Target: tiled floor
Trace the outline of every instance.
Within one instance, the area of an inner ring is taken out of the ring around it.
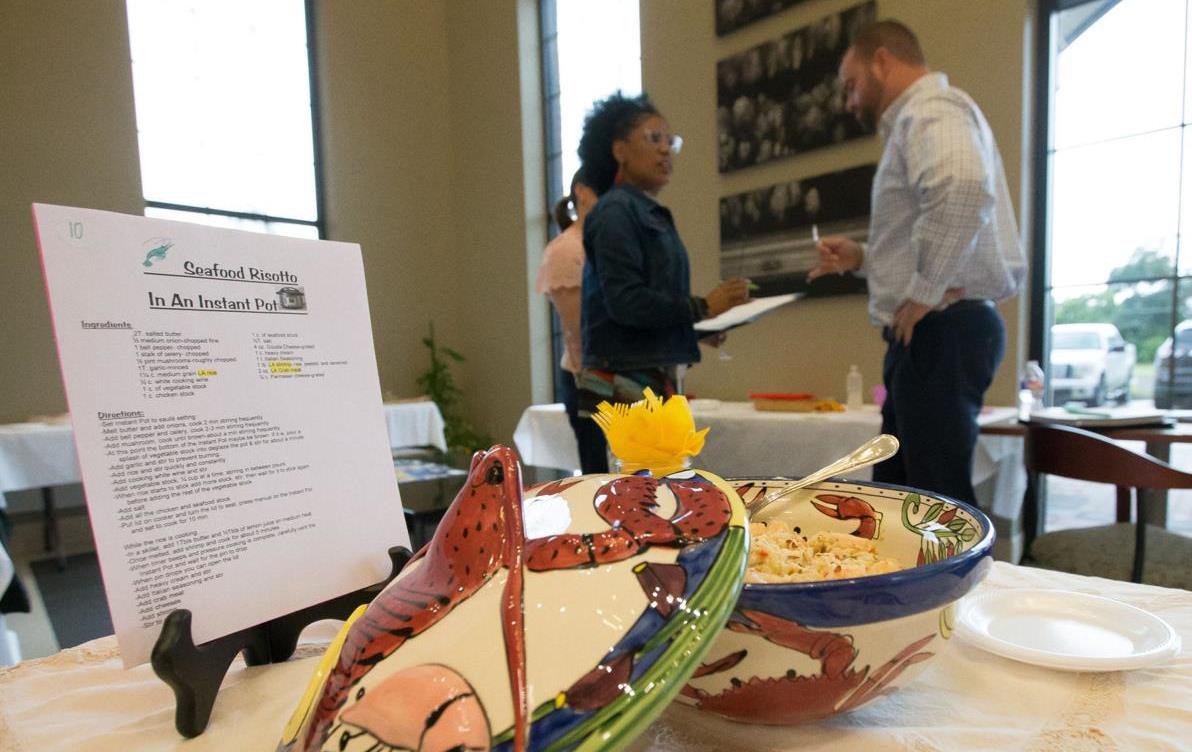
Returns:
[[[23,658],[29,659],[53,654],[59,650],[28,562],[45,556],[41,549],[41,527],[37,521],[25,521],[14,528],[11,553],[16,564],[17,573],[29,590],[33,604],[32,614],[7,614],[8,627],[17,633]],[[1115,510],[1115,498],[1113,488],[1052,477],[1049,487],[1049,502],[1046,527],[1051,530],[1098,525],[1113,521]],[[1168,528],[1187,536],[1192,536],[1192,490],[1172,492],[1169,498]],[[70,554],[93,550],[93,544],[85,515],[76,515],[62,519],[62,531],[66,552]],[[1172,457],[1172,465],[1183,468],[1192,468],[1192,445],[1176,445]]]

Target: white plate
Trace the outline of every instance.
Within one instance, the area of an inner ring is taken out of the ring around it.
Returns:
[[[1180,653],[1181,639],[1172,627],[1154,614],[1109,598],[1059,590],[1022,589],[990,592],[972,597],[964,603],[956,628],[958,634],[979,647],[1005,657],[1050,668],[1072,671],[1110,671],[1134,669],[1164,662]]]
[[[710,411],[718,409],[721,405],[721,401],[717,399],[701,398],[695,398],[690,401],[690,406],[693,410]]]

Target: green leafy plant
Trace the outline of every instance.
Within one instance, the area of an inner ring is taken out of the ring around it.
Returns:
[[[438,343],[435,337],[433,322],[429,325],[429,335],[422,339],[430,354],[430,364],[428,369],[417,377],[417,385],[435,402],[443,416],[445,425],[445,435],[449,454],[460,456],[466,460],[474,451],[490,448],[492,438],[476,429],[462,414],[462,392],[456,385],[450,369],[451,362],[465,362],[464,356],[454,349]]]

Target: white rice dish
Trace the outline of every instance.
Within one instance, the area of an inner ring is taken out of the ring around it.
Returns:
[[[818,532],[808,538],[784,522],[776,520],[768,523],[750,523],[751,540],[746,583],[789,583],[851,578],[897,571],[906,568],[895,559],[879,557],[873,541],[842,533]]]

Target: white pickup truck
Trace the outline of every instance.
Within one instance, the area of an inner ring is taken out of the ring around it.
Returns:
[[[1130,386],[1136,361],[1136,349],[1134,344],[1125,342],[1115,325],[1103,323],[1056,324],[1051,329],[1050,374],[1052,404],[1061,405],[1069,401],[1082,401],[1091,406],[1100,405],[1112,398],[1124,403],[1130,399]]]

